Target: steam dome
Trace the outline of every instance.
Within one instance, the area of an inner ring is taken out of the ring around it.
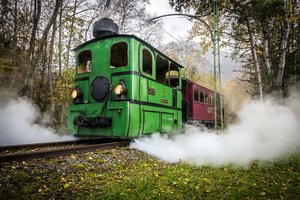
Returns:
[[[96,38],[102,37],[110,35],[118,34],[118,25],[115,23],[114,23],[112,19],[108,18],[101,18],[101,19],[94,23],[93,30],[93,36]]]

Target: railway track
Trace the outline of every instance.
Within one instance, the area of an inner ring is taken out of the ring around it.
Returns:
[[[14,161],[22,161],[39,158],[51,158],[73,154],[78,153],[88,152],[102,149],[110,149],[110,148],[126,146],[129,144],[129,140],[123,141],[116,140],[98,139],[83,139],[85,140],[67,141],[63,142],[47,143],[21,145],[0,147],[0,152],[2,152],[0,156],[0,164],[7,162]],[[8,153],[4,154],[5,151],[11,151]],[[43,150],[38,150],[39,148],[43,148]],[[32,149],[36,149],[33,152]]]

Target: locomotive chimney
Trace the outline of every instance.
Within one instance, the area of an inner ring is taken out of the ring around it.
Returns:
[[[104,37],[105,36],[118,34],[118,25],[115,23],[114,23],[112,19],[108,18],[101,18],[101,19],[94,23],[93,28],[93,36],[96,38]]]

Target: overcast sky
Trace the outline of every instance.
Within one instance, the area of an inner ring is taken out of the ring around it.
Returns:
[[[177,39],[182,38],[186,38],[188,35],[188,30],[192,28],[192,23],[186,18],[178,16],[172,16],[160,19],[164,23],[164,27],[163,30],[165,31],[164,34],[165,37],[163,42],[165,43],[168,42],[176,40],[172,37],[174,37]],[[150,0],[150,5],[146,7],[147,11],[152,14],[156,14],[158,16],[168,14],[176,13],[170,6],[168,0]]]
[[[166,43],[171,41],[178,42],[177,40],[187,38],[188,36],[188,32],[192,27],[192,22],[183,17],[177,16],[172,16],[161,19],[163,23],[164,36],[163,43]],[[230,57],[230,53],[221,50],[220,55],[221,53],[221,63],[222,79],[225,81],[229,79],[232,79],[234,75],[233,70],[239,64],[232,61]],[[170,6],[168,0],[150,0],[150,4],[146,8],[149,13],[154,14],[158,16],[167,14],[176,13]],[[207,61],[212,64],[213,62],[213,58],[210,51],[205,57]],[[192,12],[188,14],[193,14]]]

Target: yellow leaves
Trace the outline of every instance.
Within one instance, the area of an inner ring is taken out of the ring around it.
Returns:
[[[291,167],[287,169],[289,172],[293,172],[293,167]]]
[[[299,20],[300,20],[300,14],[296,15],[292,15],[291,18],[290,16],[288,20],[290,21],[288,22],[293,22]]]
[[[211,183],[211,181],[207,178],[200,178],[200,180],[202,180],[204,182]]]
[[[81,163],[77,163],[77,164],[72,165],[76,168],[81,169],[85,169],[88,167],[86,166],[85,165]]]
[[[67,183],[65,184],[64,185],[64,189],[67,189],[71,186]]]
[[[65,183],[63,185],[64,189],[68,189],[70,187],[70,183],[68,183],[66,179],[63,177],[61,177],[60,180],[60,182]]]
[[[267,193],[264,192],[261,192],[260,195],[263,196]]]
[[[170,56],[170,58],[176,61],[180,60],[179,59],[178,55],[174,52],[172,52]]]
[[[206,193],[210,193],[210,190],[208,189],[205,190]]]
[[[96,162],[99,163],[101,163],[99,164],[106,162],[104,160],[100,158],[96,158]]]

